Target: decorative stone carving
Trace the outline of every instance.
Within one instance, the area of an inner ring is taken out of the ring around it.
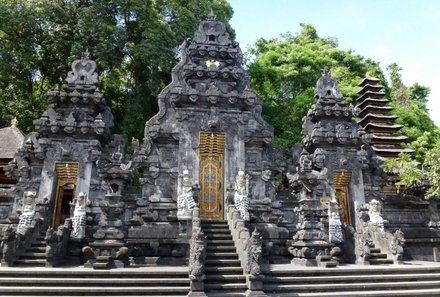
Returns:
[[[190,255],[189,268],[190,272],[189,273],[191,281],[203,281],[205,278],[204,266],[206,255],[206,238],[201,228],[197,227],[193,229],[191,241]]]
[[[194,196],[192,184],[190,177],[189,171],[184,169],[182,173],[179,177],[179,188],[177,192],[178,196],[177,197],[177,215],[179,219],[187,218],[187,217],[191,218],[191,210],[196,206],[196,202],[194,200]]]
[[[390,243],[390,252],[394,255],[393,259],[396,264],[402,264],[403,262],[404,245],[406,240],[405,240],[403,232],[399,229],[400,230],[396,230],[394,234]]]
[[[16,256],[17,250],[16,252],[16,247],[17,233],[16,233],[11,225],[9,225],[5,230],[3,236],[1,244],[2,252],[2,257],[1,262],[2,266],[7,266],[11,265]]]
[[[248,210],[249,206],[249,184],[250,176],[247,174],[245,175],[244,171],[238,171],[235,182],[234,191],[235,189],[234,198],[234,204],[236,209],[240,211],[241,218],[246,221],[250,220],[249,219],[249,214]]]
[[[83,239],[85,235],[86,227],[86,210],[87,196],[84,192],[80,192],[73,202],[74,204],[74,209],[72,221],[73,229],[71,235],[72,238],[79,239]]]
[[[245,269],[245,273],[254,276],[259,276],[261,273],[261,266],[260,268],[262,257],[262,240],[256,228],[252,233],[250,238],[246,241],[245,250],[247,255],[247,259]]]

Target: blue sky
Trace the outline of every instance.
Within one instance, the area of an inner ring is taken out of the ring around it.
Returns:
[[[281,34],[287,32],[296,33],[300,31],[300,23],[311,23],[317,30],[320,37],[336,37],[341,49],[352,49],[355,53],[379,61],[383,71],[390,64],[395,62],[403,68],[402,77],[405,84],[409,85],[418,82],[431,88],[428,106],[431,116],[438,126],[440,126],[440,0],[362,0],[338,0],[334,1],[312,0],[305,1],[293,0],[228,0],[234,11],[234,15],[230,23],[235,30],[237,35],[236,39],[240,44],[243,51],[260,37],[267,38],[277,37]]]

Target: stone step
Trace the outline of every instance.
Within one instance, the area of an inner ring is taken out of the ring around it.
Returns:
[[[60,285],[64,287],[72,287],[88,285],[114,287],[118,287],[123,286],[128,287],[132,286],[145,287],[150,286],[154,287],[158,285],[158,282],[168,287],[183,286],[189,286],[189,278],[159,278],[161,279],[153,278],[128,278],[124,279],[118,278],[59,278],[55,277],[51,278],[38,278],[40,277],[30,278],[7,277],[5,278],[0,278],[0,286],[15,286],[18,284],[23,287],[30,286],[40,287],[41,286],[53,286],[55,287]]]
[[[247,295],[244,293],[230,292],[218,291],[209,291],[209,297],[244,297]]]
[[[218,252],[232,252],[236,253],[236,249],[235,246],[231,245],[233,246],[207,246],[207,253]]]
[[[243,274],[243,269],[240,267],[211,267],[209,267],[211,266],[205,267],[205,269],[206,274],[228,275],[239,274]]]
[[[383,296],[392,297],[410,297],[429,296],[433,296],[437,297],[440,296],[440,289],[417,289],[415,290],[407,289],[405,290],[392,290],[366,291],[361,292],[357,291],[337,292],[326,292],[324,297],[385,297]],[[324,296],[322,292],[316,293],[295,293],[293,296],[292,293],[277,293],[273,294],[266,292],[267,296],[272,297],[290,297],[294,296],[299,297],[322,297]]]
[[[20,254],[20,258],[35,258],[44,259],[46,258],[46,254],[41,252],[26,252],[21,255]]]
[[[268,292],[280,292],[284,291],[295,292],[319,292],[352,291],[364,291],[402,289],[406,288],[409,289],[418,289],[439,288],[440,284],[440,280],[436,281],[429,281],[407,282],[394,282],[372,283],[357,282],[349,283],[318,284],[264,284],[264,290]]]
[[[351,267],[345,267],[342,269],[331,269],[331,270],[316,268],[299,268],[293,269],[289,268],[289,264],[283,264],[279,265],[274,265],[266,268],[267,271],[266,276],[275,276],[279,277],[286,276],[296,276],[300,277],[319,276],[335,276],[344,277],[349,276],[374,275],[378,277],[382,275],[405,275],[426,274],[439,273],[439,268],[435,266],[402,265],[384,266],[376,266],[374,267],[368,266],[349,268]]]
[[[18,266],[37,266],[42,267],[40,266],[45,266],[46,262],[46,259],[19,259],[15,261],[14,260],[14,264]]]
[[[46,247],[31,247],[26,250],[28,252],[41,253],[45,253],[46,249]]]
[[[38,295],[54,296],[55,294],[65,296],[66,294],[73,295],[79,295],[83,296],[86,294],[90,296],[110,296],[114,294],[126,295],[140,294],[149,296],[154,295],[161,295],[168,296],[171,294],[179,294],[185,295],[189,292],[190,288],[189,286],[173,287],[166,287],[162,286],[152,287],[130,287],[128,288],[123,286],[119,287],[93,287],[91,286],[75,287],[62,286],[58,287],[45,286],[33,287],[8,287],[0,286],[0,291],[3,294],[25,296],[29,294],[33,296]]]
[[[227,284],[219,283],[205,283],[205,291],[217,290],[230,291],[239,291],[237,292],[243,291],[243,292],[247,290],[247,285],[244,283],[225,283]]]
[[[45,241],[35,241],[37,242],[33,242],[31,245],[31,247],[46,247],[47,245]]]
[[[204,235],[215,234],[230,234],[230,232],[229,228],[204,228],[203,231],[206,234]]]
[[[208,223],[203,223],[202,221],[201,226],[203,228],[209,228],[207,229],[211,228],[215,229],[220,228],[229,229],[229,225],[226,223],[214,223],[216,224]]]
[[[205,262],[205,267],[241,267],[241,263],[240,260],[236,259],[207,259]]]
[[[224,246],[234,246],[234,242],[231,240],[227,240],[215,239],[209,240],[208,238],[207,242],[208,246],[215,246],[219,245]]]
[[[440,280],[440,273],[428,273],[426,274],[392,274],[370,275],[355,275],[333,276],[274,276],[267,276],[263,279],[265,283],[296,283],[303,284],[326,283],[342,283],[357,282],[361,281],[365,283],[372,282],[372,283],[383,282],[389,282],[394,280],[399,281],[399,280],[403,281],[436,280]]]
[[[40,278],[72,278],[73,276],[80,279],[97,278],[129,279],[134,278],[155,279],[159,280],[163,278],[188,278],[188,274],[187,267],[184,267],[173,270],[174,267],[160,267],[150,270],[142,270],[127,268],[122,269],[124,270],[105,270],[105,271],[89,269],[73,270],[64,268],[52,269],[39,269],[37,274],[35,269],[29,268],[12,268],[0,269],[0,278],[14,277],[31,278],[39,277]]]
[[[245,283],[246,279],[244,275],[240,274],[232,274],[230,275],[206,275],[206,278],[204,282],[205,284],[208,283],[216,282],[217,283],[223,282],[232,283],[237,283],[237,282],[241,283]]]
[[[387,255],[382,253],[373,253],[370,255],[370,259],[386,259],[387,257]]]
[[[218,239],[225,240],[231,240],[232,242],[232,236],[229,234],[208,234],[210,235],[204,234],[207,236],[207,240],[214,240]]]
[[[377,258],[379,259],[374,258],[370,258],[369,261],[370,265],[379,265],[392,264],[395,262],[391,259],[383,259]]]
[[[238,254],[235,252],[207,252],[206,257],[206,259],[238,259]]]

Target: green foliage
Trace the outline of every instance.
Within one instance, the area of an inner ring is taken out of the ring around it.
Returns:
[[[418,167],[418,163],[413,161],[409,154],[401,153],[397,158],[393,158],[385,160],[384,165],[384,169],[386,172],[399,175],[400,179],[396,184],[398,191],[403,185],[408,187],[417,185],[421,183],[423,178],[423,174],[422,170]]]
[[[393,107],[393,114],[398,116],[396,123],[404,126],[399,132],[399,134],[407,136],[409,141],[405,146],[414,150],[412,158],[418,162],[423,163],[427,152],[434,147],[435,143],[440,139],[440,132],[429,115],[426,108],[427,98],[431,89],[427,87],[416,83],[408,88],[402,83],[400,71],[403,70],[395,63],[386,68],[390,71],[391,85],[391,97],[392,101],[390,105]]]
[[[426,158],[424,164],[424,168],[427,172],[427,177],[430,182],[430,187],[427,193],[427,197],[432,198],[437,197],[435,198],[440,198],[440,139],[434,148],[432,149],[426,154]]]
[[[313,96],[316,83],[320,76],[322,69],[326,67],[331,69],[333,76],[339,80],[339,86],[347,101],[352,102],[357,97],[356,92],[360,89],[356,86],[365,76],[366,72],[383,79],[383,74],[377,63],[348,51],[338,49],[336,40],[332,38],[320,38],[312,24],[301,24],[302,30],[299,34],[295,35],[286,34],[278,39],[259,39],[250,51],[254,58],[248,68],[251,78],[251,85],[263,101],[263,117],[274,126],[275,131],[276,143],[291,147],[293,143],[300,141],[301,137],[302,118],[314,102]]]
[[[143,127],[146,120],[157,112],[157,96],[164,86],[170,82],[172,68],[177,62],[177,48],[187,37],[192,37],[199,23],[211,10],[226,24],[233,39],[235,34],[227,22],[232,16],[232,9],[226,0],[115,0],[111,1],[103,0],[86,1],[72,0],[15,0],[0,0],[0,103],[3,107],[0,111],[0,127],[7,126],[14,116],[18,117],[20,128],[27,132],[33,129],[32,121],[40,116],[46,106],[46,91],[63,82],[61,75],[65,75],[69,70],[69,63],[78,58],[88,49],[93,59],[97,62],[101,79],[101,89],[114,113],[116,125],[115,132],[124,134],[127,139],[132,136],[143,137]]]

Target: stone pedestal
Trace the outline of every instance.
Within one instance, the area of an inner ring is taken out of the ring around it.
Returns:
[[[128,249],[125,245],[124,240],[124,234],[122,231],[122,222],[121,218],[124,212],[124,204],[121,200],[121,195],[109,194],[105,196],[105,201],[101,202],[100,205],[102,212],[99,224],[99,229],[92,236],[96,239],[90,245],[94,252],[96,260],[91,266],[95,269],[100,269],[121,268],[128,265],[128,259],[126,256]]]

